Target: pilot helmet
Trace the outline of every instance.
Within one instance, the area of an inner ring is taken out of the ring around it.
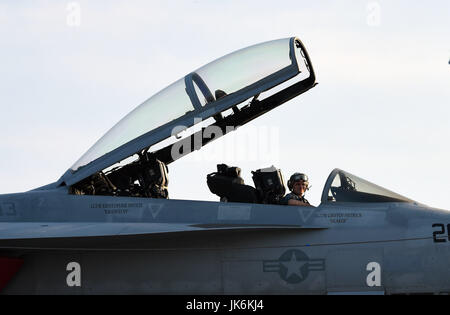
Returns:
[[[291,191],[293,190],[293,186],[295,182],[303,181],[308,184],[309,180],[308,181],[308,176],[302,173],[294,173],[290,178],[288,181],[288,187]]]

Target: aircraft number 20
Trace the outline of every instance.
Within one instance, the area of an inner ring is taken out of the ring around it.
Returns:
[[[446,239],[440,236],[445,234],[445,226],[446,225],[437,223],[432,225],[433,228],[439,228],[439,229],[434,231],[433,234],[433,241],[437,243],[444,242],[446,242]],[[447,224],[447,237],[450,242],[450,224]]]

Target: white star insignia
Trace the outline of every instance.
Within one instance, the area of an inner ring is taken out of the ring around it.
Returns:
[[[292,256],[290,260],[291,261],[281,262],[287,269],[287,273],[285,278],[288,279],[293,274],[295,274],[300,277],[301,280],[303,280],[303,277],[300,271],[300,269],[308,262],[306,261],[297,261],[296,257],[294,252],[292,252]]]

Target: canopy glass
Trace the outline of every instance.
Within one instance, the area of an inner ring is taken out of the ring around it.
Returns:
[[[335,169],[330,175],[325,185],[322,197],[322,202],[403,202],[409,202],[413,203],[414,201],[396,193],[374,184],[340,169]]]
[[[74,171],[129,142],[157,128],[192,112],[200,112],[207,108],[219,98],[228,97],[232,94],[237,93],[247,87],[276,73],[281,70],[293,65],[297,66],[298,52],[291,53],[291,39],[287,38],[259,44],[233,52],[206,65],[174,83],[150,98],[127,115],[90,148],[71,168]],[[211,110],[211,115],[216,113]]]

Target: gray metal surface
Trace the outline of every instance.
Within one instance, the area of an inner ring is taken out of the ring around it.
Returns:
[[[325,186],[321,204],[317,207],[304,207],[241,203],[232,203],[89,195],[72,195],[63,183],[73,183],[141,148],[162,140],[168,135],[168,128],[149,133],[104,156],[74,175],[69,171],[57,182],[26,193],[0,195],[0,267],[0,273],[13,274],[12,278],[0,277],[9,281],[0,282],[0,293],[5,294],[406,294],[421,293],[450,294],[450,212],[431,208],[412,202],[334,202],[327,197],[333,175]],[[315,85],[312,65],[310,85],[295,89],[287,88],[279,98],[282,103]],[[284,77],[276,77],[257,87],[253,92],[267,88],[266,84],[283,82]],[[183,124],[194,116],[181,118]],[[17,271],[10,265],[16,263]]]
[[[450,258],[448,242],[434,242],[432,224],[449,221],[449,212],[411,204],[398,203],[384,204],[327,204],[312,208],[249,204],[168,200],[146,200],[142,198],[119,198],[88,196],[72,196],[61,193],[44,192],[0,196],[0,204],[3,209],[0,226],[0,253],[24,258],[24,266],[2,293],[10,293],[114,294],[119,293],[228,294],[322,294],[345,292],[350,293],[450,293],[450,268],[446,265]],[[66,268],[71,261],[80,264],[81,285],[72,287],[68,285],[66,279],[70,273]],[[372,263],[379,264],[379,285],[369,286],[368,278],[372,271],[368,266]]]

